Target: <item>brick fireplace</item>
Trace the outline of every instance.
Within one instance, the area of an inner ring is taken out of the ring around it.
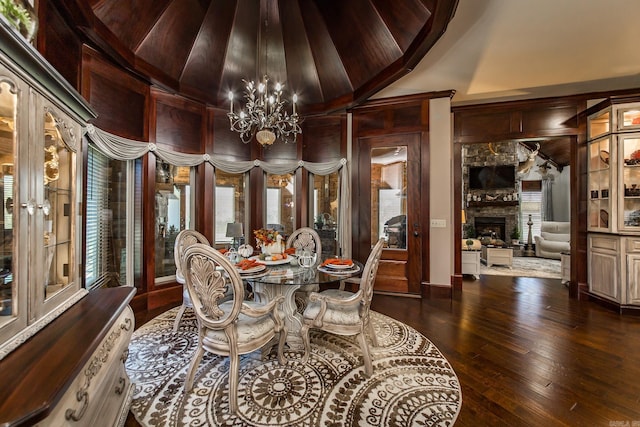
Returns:
[[[472,224],[475,229],[475,238],[484,235],[491,235],[491,232],[495,232],[498,238],[510,244],[512,230],[518,224],[519,210],[518,192],[519,182],[516,182],[513,188],[503,188],[491,190],[484,190],[470,189],[469,182],[469,168],[473,166],[518,165],[517,147],[518,141],[506,141],[508,142],[468,144],[463,145],[462,169],[464,205],[466,210],[467,224]],[[520,226],[521,240],[524,233]]]

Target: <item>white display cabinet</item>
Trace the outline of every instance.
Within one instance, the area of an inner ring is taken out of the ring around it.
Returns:
[[[587,116],[588,152],[588,217],[587,222],[588,234],[588,277],[590,294],[618,303],[621,308],[640,305],[638,282],[640,278],[640,95],[607,99],[591,109],[593,113]]]
[[[0,367],[4,386],[0,387],[0,425],[85,426],[122,426],[125,422],[132,395],[132,386],[124,366],[134,325],[134,313],[128,305],[136,291],[131,287],[102,288],[88,292],[82,284],[82,128],[95,114],[86,102],[35,49],[9,27],[4,20],[0,20],[0,196],[2,201],[0,219]]]

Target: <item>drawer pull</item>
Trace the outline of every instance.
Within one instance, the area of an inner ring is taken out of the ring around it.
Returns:
[[[88,394],[85,390],[80,390],[77,394],[77,400],[83,404],[78,411],[70,409],[65,410],[65,416],[66,420],[79,421],[84,415],[88,406]]]

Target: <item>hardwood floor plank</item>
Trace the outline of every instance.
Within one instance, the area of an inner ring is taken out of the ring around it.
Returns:
[[[463,390],[463,405],[456,426],[610,426],[616,423],[640,424],[640,368],[637,363],[640,352],[640,319],[632,316],[623,316],[590,302],[569,299],[567,288],[556,279],[519,278],[502,276],[481,276],[480,280],[463,282],[463,290],[450,301],[417,300],[397,302],[398,298],[376,295],[372,305],[373,309],[405,322],[427,336],[445,355],[458,375]]]

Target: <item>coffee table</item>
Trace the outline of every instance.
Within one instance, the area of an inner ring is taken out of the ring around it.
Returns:
[[[513,255],[513,248],[507,247],[496,247],[488,245],[489,246],[482,246],[481,259],[485,263],[487,267],[491,267],[493,265],[504,265],[510,268],[512,267]]]

